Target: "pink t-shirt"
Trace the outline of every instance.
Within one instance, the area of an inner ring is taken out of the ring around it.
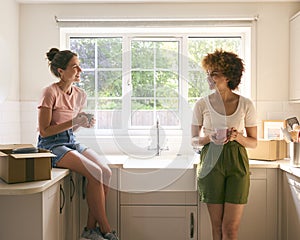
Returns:
[[[56,125],[70,120],[75,117],[78,113],[82,111],[82,109],[86,103],[86,99],[87,97],[85,92],[80,88],[72,84],[72,90],[70,95],[62,91],[56,83],[54,83],[47,87],[44,88],[38,109],[39,108],[43,107],[52,109],[52,117],[50,125]]]

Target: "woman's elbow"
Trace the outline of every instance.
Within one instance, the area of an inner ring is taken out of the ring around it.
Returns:
[[[48,132],[44,129],[39,129],[39,135],[44,138],[49,136],[50,135],[46,133]]]

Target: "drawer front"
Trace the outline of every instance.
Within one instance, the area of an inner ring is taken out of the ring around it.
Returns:
[[[139,193],[135,193],[121,192],[120,195],[120,201],[121,205],[197,205],[197,197],[198,195],[196,191],[190,191],[186,192],[157,192]]]
[[[250,179],[266,179],[267,177],[267,169],[265,168],[250,168]]]

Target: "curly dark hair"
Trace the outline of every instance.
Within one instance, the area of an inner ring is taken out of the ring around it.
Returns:
[[[46,54],[51,72],[57,77],[59,78],[60,77],[60,73],[58,72],[58,68],[65,70],[69,62],[72,58],[73,56],[77,56],[77,54],[69,50],[65,50],[61,51],[59,49],[55,48],[51,48]]]
[[[201,63],[204,70],[206,71],[210,70],[211,71],[215,71],[220,72],[229,80],[228,83],[228,87],[232,90],[238,89],[237,88],[239,84],[240,84],[242,75],[244,70],[244,64],[242,59],[238,57],[238,55],[232,52],[228,52],[221,49],[217,49],[214,53],[210,53],[208,54],[203,58]]]

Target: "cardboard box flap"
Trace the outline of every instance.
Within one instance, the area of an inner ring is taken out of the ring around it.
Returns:
[[[3,150],[9,150],[17,148],[21,148],[22,146],[22,148],[31,147],[35,147],[31,144],[0,144],[0,151]]]
[[[3,152],[0,151],[0,157],[9,156]]]
[[[49,152],[41,152],[39,153],[32,153],[16,154],[10,154],[10,156],[16,159],[33,158],[38,158],[49,157],[53,157],[57,156]]]

